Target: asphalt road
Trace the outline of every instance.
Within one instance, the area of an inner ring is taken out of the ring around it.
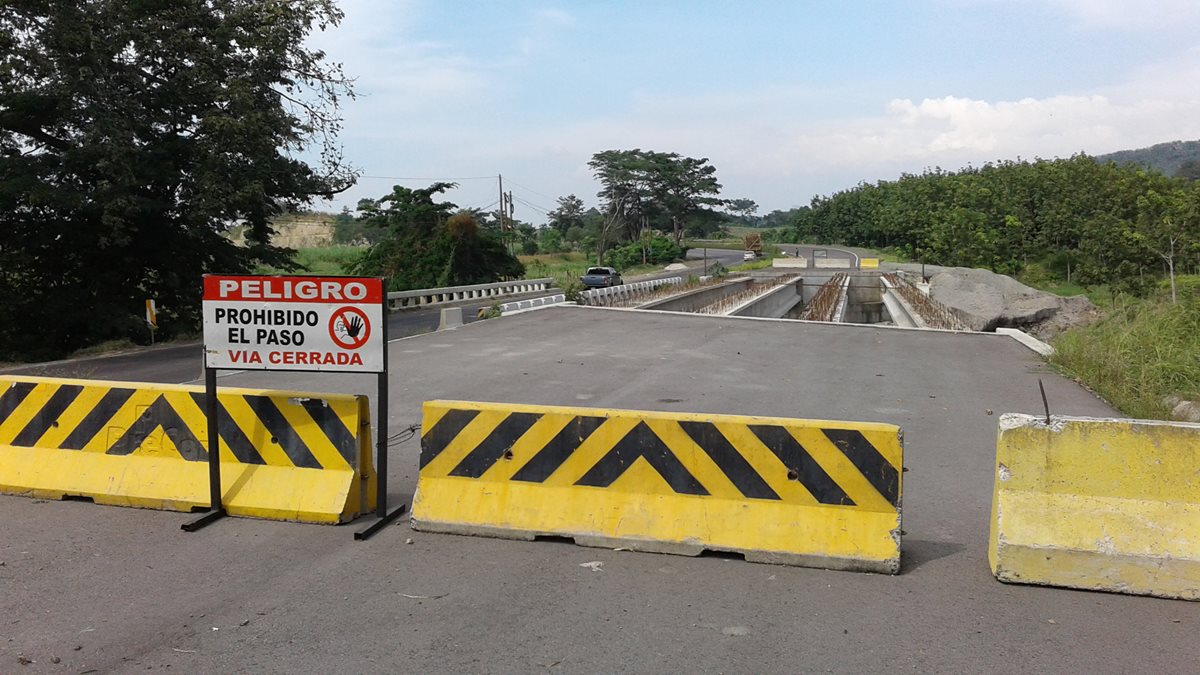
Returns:
[[[391,428],[419,421],[421,402],[438,398],[879,421],[902,426],[905,445],[903,568],[897,576],[763,565],[719,557],[692,558],[585,548],[563,543],[511,541],[413,532],[404,520],[367,542],[352,542],[351,529],[230,518],[192,535],[178,530],[190,515],[0,496],[1,672],[371,672],[731,673],[892,672],[1195,672],[1200,659],[1200,603],[1001,584],[988,571],[986,552],[997,418],[1003,412],[1040,412],[1039,378],[1055,413],[1103,416],[1114,412],[1082,387],[1053,373],[1038,357],[1008,337],[567,307],[556,307],[401,340],[391,345]],[[230,385],[371,393],[372,378],[291,373],[244,373],[228,377]],[[412,440],[393,448],[390,477],[393,503],[412,499],[419,447]]]
[[[0,370],[0,374],[165,383],[186,383],[202,381],[203,375],[203,351],[199,342],[155,347],[126,352],[78,358],[54,362],[16,367]],[[432,308],[390,313],[388,319],[389,339],[396,339],[436,331],[440,321],[440,308]],[[479,309],[490,307],[492,302],[463,306],[464,323],[476,321]],[[523,295],[514,297],[526,298],[531,296]]]
[[[203,355],[200,343],[166,345],[126,352],[86,357],[0,369],[0,374],[168,383],[189,383],[202,381],[203,375]],[[388,318],[389,338],[393,340],[436,331],[440,321],[441,307],[390,313]],[[710,261],[719,260],[727,267],[742,263],[742,252],[736,251],[710,249]],[[476,322],[479,310],[489,308],[496,300],[461,304],[465,323]],[[678,271],[663,271],[636,277],[636,280],[649,280],[680,275]],[[549,293],[520,295],[499,299],[504,302],[549,295]],[[694,257],[699,260],[704,253],[700,252]]]

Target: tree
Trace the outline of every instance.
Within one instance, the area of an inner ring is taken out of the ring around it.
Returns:
[[[342,15],[332,0],[195,0],[188,2],[63,1],[11,0],[0,7],[0,357],[45,358],[102,340],[145,334],[140,317],[144,298],[156,298],[161,309],[160,324],[166,333],[193,331],[198,322],[200,276],[206,272],[248,272],[256,262],[289,265],[290,252],[271,245],[271,218],[347,188],[355,178],[342,159],[334,138],[340,127],[339,100],[354,93],[340,66],[304,44],[310,32],[338,24]],[[238,248],[222,235],[233,226],[245,226],[248,246]],[[316,167],[297,158],[310,147],[320,151]]]
[[[1196,237],[1200,218],[1200,201],[1195,198],[1197,190],[1191,190],[1190,194],[1180,191],[1162,195],[1152,190],[1138,200],[1140,215],[1138,223],[1138,235],[1152,252],[1161,258],[1166,265],[1169,277],[1172,303],[1177,302],[1176,272],[1176,256],[1186,249],[1192,238]]]
[[[585,209],[583,201],[574,195],[574,193],[557,199],[558,207],[548,213],[548,225],[560,233],[565,234],[570,228],[583,225]]]
[[[389,290],[403,290],[494,282],[524,275],[524,269],[520,262],[507,251],[498,233],[483,228],[474,214],[468,211],[456,211],[456,205],[446,201],[437,201],[436,196],[455,187],[454,183],[439,182],[418,190],[395,185],[391,194],[377,200],[366,199],[359,202],[360,219],[370,226],[388,229],[387,237],[370,248],[354,267],[353,272],[358,274],[387,276]]]
[[[715,177],[715,169],[706,158],[698,159],[683,157],[675,153],[634,150],[611,150],[595,153],[588,165],[603,188],[598,194],[605,209],[619,225],[619,229],[614,233],[619,241],[631,241],[639,237],[644,225],[660,230],[674,232],[677,244],[689,218],[707,206],[716,206],[723,202],[716,197],[721,188]]]
[[[726,208],[731,214],[745,222],[749,222],[751,218],[757,211],[759,207],[755,201],[750,199],[741,198],[726,200]]]

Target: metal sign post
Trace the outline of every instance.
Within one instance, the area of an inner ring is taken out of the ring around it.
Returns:
[[[351,277],[204,275],[203,318],[205,362],[205,410],[207,422],[210,500],[210,510],[203,516],[182,526],[185,531],[194,532],[227,515],[222,502],[220,455],[220,407],[215,379],[219,370],[307,371],[376,374],[378,416],[376,445],[378,458],[376,522],[355,534],[355,539],[366,539],[407,510],[406,503],[388,514],[387,501],[388,399],[387,324],[386,280],[376,277]],[[360,480],[368,477],[365,467],[358,466]]]
[[[387,370],[388,356],[387,300],[385,294],[383,300],[383,354],[384,370],[377,375],[377,399],[378,415],[376,444],[377,506],[376,510],[377,520],[354,534],[354,540],[366,540],[407,511],[407,504],[402,503],[389,514],[387,500],[388,445],[389,441],[388,424],[388,374]]]

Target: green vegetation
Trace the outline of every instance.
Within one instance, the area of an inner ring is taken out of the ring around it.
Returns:
[[[1110,154],[1097,156],[1095,160],[1102,163],[1113,162],[1121,166],[1132,165],[1160,172],[1164,175],[1196,179],[1195,171],[1200,160],[1200,141],[1172,141],[1145,148],[1115,152]]]
[[[297,249],[289,265],[278,267],[266,265],[257,265],[254,270],[255,274],[301,273],[327,275],[343,275],[350,274],[358,260],[364,255],[366,249],[358,246],[332,246]]]
[[[1097,163],[1083,154],[1066,160],[1002,163],[955,172],[931,171],[858,187],[814,200],[811,208],[798,211],[784,238],[789,241],[820,241],[894,251],[902,257],[932,264],[987,268],[1017,276],[1033,264],[1041,264],[1056,280],[1086,286],[1108,283],[1112,294],[1145,295],[1160,276],[1200,271],[1200,183],[1171,178],[1136,168]]]
[[[354,263],[352,270],[355,274],[387,276],[390,291],[486,283],[523,277],[524,266],[507,250],[497,233],[482,228],[475,215],[465,212],[451,213],[457,207],[449,202],[435,202],[433,197],[455,186],[451,183],[438,182],[423,190],[394,186],[392,193],[378,200],[362,199],[358,206],[359,220],[374,228],[386,228],[389,234],[370,248]]]
[[[666,264],[683,258],[684,250],[665,236],[644,236],[638,240],[627,245],[612,249],[606,252],[604,258],[605,264],[620,270],[627,270],[641,265],[648,266]]]
[[[1089,326],[1070,331],[1054,341],[1056,352],[1051,361],[1065,372],[1081,381],[1125,414],[1138,418],[1167,419],[1170,411],[1162,399],[1171,395],[1190,400],[1200,400],[1200,277],[1188,277],[1176,302],[1170,302],[1169,290],[1161,289],[1155,297],[1143,300],[1121,297],[1109,310],[1103,319]]]
[[[333,0],[262,4],[256,0],[210,0],[206,2],[8,2],[0,4],[0,209],[0,359],[48,359],[108,340],[149,341],[141,313],[145,298],[157,299],[161,339],[194,330],[199,322],[199,281],[203,272],[248,273],[257,263],[284,265],[290,253],[271,245],[271,219],[347,187],[354,179],[338,152],[339,100],[352,93],[349,79],[307,40],[313,31],[339,22],[342,15]],[[245,225],[248,245],[239,248],[222,235],[232,225]],[[321,157],[316,167],[296,158]]]
[[[525,255],[518,257],[526,270],[525,278],[553,278],[555,286],[566,291],[583,290],[579,280],[587,268],[596,265],[587,254],[580,252]],[[657,271],[662,266],[653,264],[643,265],[638,264],[625,267],[615,266],[623,277]]]

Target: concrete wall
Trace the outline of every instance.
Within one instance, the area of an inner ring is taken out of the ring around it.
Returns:
[[[843,321],[850,323],[879,323],[885,320],[886,314],[882,297],[882,291],[878,277],[851,276],[848,292],[848,303]]]
[[[729,295],[745,290],[753,282],[749,277],[733,279],[716,286],[703,287],[678,295],[648,303],[638,308],[645,309],[654,309],[667,311],[688,312],[696,312],[701,308]]]
[[[801,302],[801,293],[799,281],[785,284],[749,302],[744,306],[731,312],[731,316],[773,318],[782,318]]]

